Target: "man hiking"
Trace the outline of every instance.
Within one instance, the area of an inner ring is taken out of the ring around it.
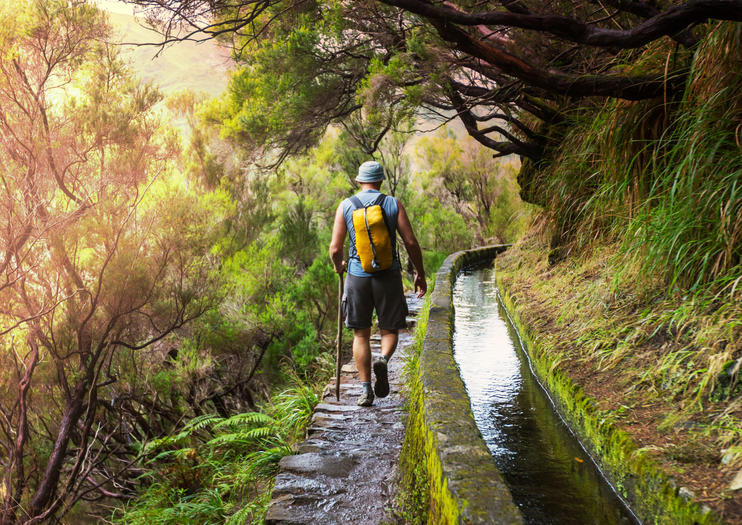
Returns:
[[[356,180],[361,186],[361,192],[341,202],[336,211],[330,249],[330,256],[336,272],[340,274],[347,269],[348,274],[343,295],[343,309],[347,327],[354,330],[353,353],[363,389],[357,405],[368,406],[373,404],[375,395],[381,398],[389,394],[387,364],[397,346],[399,329],[406,327],[407,306],[402,286],[401,267],[396,246],[396,231],[400,234],[415,270],[414,285],[418,297],[422,297],[427,289],[421,251],[404,208],[396,198],[382,194],[380,188],[385,176],[383,168],[377,161],[367,161],[360,166]],[[377,314],[381,336],[381,356],[374,361],[373,369],[376,380],[373,391],[371,387],[371,359],[370,336],[374,307]],[[350,239],[348,263],[343,260],[343,248],[347,232]]]

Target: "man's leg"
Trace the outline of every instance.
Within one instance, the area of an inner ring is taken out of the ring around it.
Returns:
[[[397,347],[399,330],[390,330],[380,329],[381,337],[381,353],[386,358],[387,362],[392,356]]]
[[[382,356],[375,360],[373,364],[373,369],[376,380],[374,387],[375,394],[379,397],[386,397],[389,393],[388,371],[387,362],[392,356],[397,346],[399,329],[406,326],[407,305],[405,300],[400,272],[390,272],[372,281],[372,289],[378,317],[381,336],[381,350]]]
[[[370,328],[363,328],[361,329],[354,329],[353,350],[354,360],[359,373],[362,385],[362,392],[357,405],[364,406],[368,406],[372,405],[374,398],[374,394],[370,384],[371,368]]]
[[[354,360],[360,376],[361,382],[370,382],[371,369],[370,328],[363,328],[361,329],[354,329],[353,352]]]
[[[376,382],[374,390],[378,397],[386,397],[389,393],[389,389],[387,365],[388,361],[392,356],[396,348],[398,341],[398,330],[380,329],[381,337],[381,356],[374,361],[373,366],[374,374],[376,378]]]
[[[353,349],[354,360],[362,382],[362,392],[358,401],[359,406],[371,406],[375,397],[370,383],[371,367],[370,335],[373,309],[373,299],[371,291],[371,278],[357,277],[349,274],[346,280],[345,293],[346,325],[354,330]]]

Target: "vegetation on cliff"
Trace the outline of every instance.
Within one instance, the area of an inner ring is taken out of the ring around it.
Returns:
[[[742,519],[739,494],[733,483],[742,465],[742,414],[740,377],[742,322],[742,191],[742,147],[739,134],[742,117],[742,31],[738,24],[721,24],[687,61],[688,79],[683,95],[672,99],[630,103],[612,102],[576,108],[550,160],[538,166],[526,165],[519,176],[529,197],[542,203],[544,211],[529,235],[497,260],[498,274],[519,308],[519,313],[559,369],[569,372],[606,411],[605,415],[634,436],[643,451],[658,459],[676,480],[732,523]],[[672,50],[657,48],[645,60],[672,59]]]

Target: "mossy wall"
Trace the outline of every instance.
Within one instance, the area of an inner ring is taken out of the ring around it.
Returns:
[[[464,266],[492,259],[507,247],[501,245],[454,253],[446,259],[436,275],[435,288],[432,294],[426,324],[418,326],[424,333],[415,369],[410,375],[410,411],[401,461],[408,476],[426,476],[425,480],[406,480],[405,486],[424,487],[429,505],[427,524],[521,524],[523,520],[495,463],[476,425],[466,390],[453,356],[452,337],[453,325],[452,286],[460,269]]]
[[[612,423],[610,413],[599,409],[596,402],[585,394],[581,387],[559,371],[547,349],[539,345],[537,335],[521,322],[518,313],[521,306],[513,301],[510,294],[499,285],[499,294],[511,320],[516,327],[533,369],[542,385],[547,389],[558,411],[590,455],[594,458],[615,489],[625,498],[642,521],[648,524],[711,524],[724,523],[708,507],[699,505],[683,495],[676,482],[663,472],[655,462],[632,439],[629,435]]]

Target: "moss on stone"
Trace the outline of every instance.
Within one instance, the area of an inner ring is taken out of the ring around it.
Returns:
[[[410,392],[409,413],[401,460],[405,490],[420,493],[423,486],[429,503],[426,524],[481,523],[522,523],[522,518],[481,436],[474,420],[466,390],[453,357],[452,339],[453,309],[451,302],[452,285],[460,268],[478,261],[490,260],[506,246],[496,246],[453,254],[446,259],[436,277],[435,289],[430,298],[430,305],[418,325],[418,339],[412,359],[415,364],[408,369],[408,381]],[[410,477],[421,474],[419,465],[424,465],[424,483]]]

